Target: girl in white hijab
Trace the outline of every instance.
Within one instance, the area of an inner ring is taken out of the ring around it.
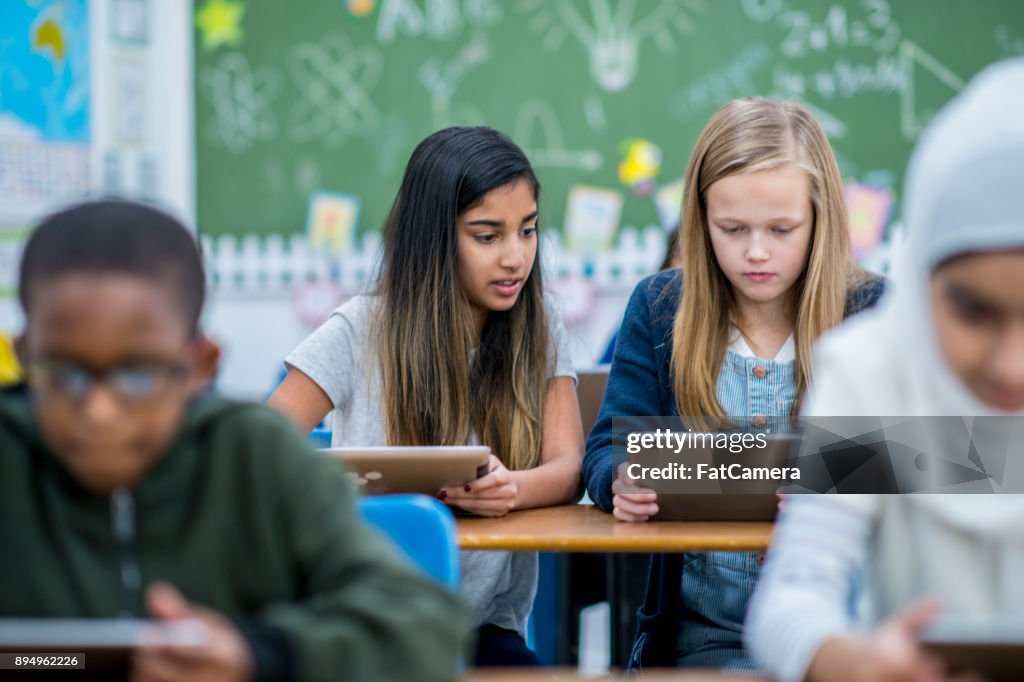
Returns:
[[[936,117],[917,145],[907,175],[905,217],[909,236],[894,273],[892,291],[876,311],[863,314],[824,339],[816,351],[815,382],[810,388],[804,416],[1024,416],[1024,59],[1014,59],[987,68]],[[756,660],[783,681],[954,680],[917,645],[917,635],[939,612],[957,617],[1019,617],[1024,611],[1024,495],[808,495],[790,495],[785,504],[762,577],[748,613],[745,641]],[[1010,440],[1005,476],[1017,479],[1024,464],[1024,440]],[[864,581],[855,615],[848,608],[860,575]],[[1013,420],[1011,428],[1019,432],[1023,420]]]

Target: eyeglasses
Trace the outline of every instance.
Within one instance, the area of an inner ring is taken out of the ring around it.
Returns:
[[[75,362],[55,359],[37,359],[26,362],[26,380],[34,389],[73,400],[82,400],[97,383],[103,383],[124,403],[139,403],[151,400],[161,395],[175,382],[184,377],[188,370],[187,366],[181,363],[151,360],[109,367],[101,370],[90,368]]]

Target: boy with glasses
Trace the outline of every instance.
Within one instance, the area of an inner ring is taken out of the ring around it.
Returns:
[[[135,653],[134,680],[262,679],[443,680],[455,677],[464,621],[455,597],[401,564],[387,545],[358,520],[353,492],[337,464],[310,450],[284,419],[266,408],[218,399],[206,391],[216,371],[220,351],[198,328],[204,293],[204,274],[195,241],[176,220],[154,209],[127,202],[91,202],[47,217],[28,241],[21,261],[19,296],[27,324],[17,344],[27,384],[0,397],[0,617],[150,617],[162,620],[193,619],[203,634],[203,646],[149,646]]]

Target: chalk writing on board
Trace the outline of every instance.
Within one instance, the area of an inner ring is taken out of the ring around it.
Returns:
[[[921,131],[931,117],[946,100],[964,87],[965,82],[933,56],[911,41],[902,41],[899,52],[906,85],[900,95],[900,124],[902,134],[908,139],[914,139]],[[930,80],[937,81],[948,88],[945,99],[936,102],[932,108],[926,109],[919,100],[918,74],[922,75]]]
[[[483,123],[483,114],[474,105],[462,105],[456,117],[452,110],[452,99],[467,71],[486,61],[490,55],[486,35],[481,32],[476,32],[468,43],[453,60],[445,61],[438,58],[428,59],[418,70],[418,79],[431,96],[431,108],[434,128],[441,128],[458,124],[466,125]]]
[[[806,11],[787,11],[779,15],[779,23],[787,29],[787,33],[780,46],[781,55],[792,58],[801,57],[814,52],[821,53],[833,46],[840,48],[851,47],[869,47],[882,54],[892,51],[898,43],[900,36],[900,27],[892,18],[888,3],[883,0],[871,0],[863,4],[868,11],[863,20],[850,21],[845,6],[833,5],[822,20],[816,22]]]
[[[408,154],[410,135],[409,128],[404,119],[395,113],[384,116],[378,131],[375,146],[377,156],[376,173],[381,176],[389,176],[399,172],[405,160],[404,155]]]
[[[804,102],[804,106],[812,113],[828,137],[832,139],[840,139],[846,137],[848,130],[847,125],[835,115],[818,106]]]
[[[818,68],[811,73],[804,73],[792,67],[792,63],[777,63],[773,70],[773,81],[777,89],[789,97],[803,98],[809,95],[815,95],[825,100],[855,97],[866,92],[892,93],[903,92],[906,86],[904,68],[898,55],[878,57],[873,63],[858,63],[846,57],[839,58],[833,64]]]
[[[591,172],[599,169],[603,164],[602,154],[595,149],[569,149],[565,146],[561,125],[552,106],[542,100],[527,100],[521,107],[517,115],[513,129],[513,137],[522,147],[534,166],[577,169]]]
[[[294,176],[294,185],[297,191],[301,194],[309,194],[322,185],[320,168],[317,160],[313,157],[304,155],[297,161]]]
[[[777,16],[783,10],[783,0],[741,0],[741,6],[745,13],[753,20],[762,23],[769,21]]]
[[[1024,55],[1024,35],[1014,35],[1006,25],[996,26],[995,33],[996,44],[999,48],[1003,56],[1008,57]]]
[[[687,119],[695,115],[703,115],[707,108],[720,105],[733,98],[751,96],[760,90],[754,83],[754,77],[768,62],[773,54],[767,44],[755,43],[745,47],[738,55],[721,67],[714,69],[690,82],[684,89],[671,96],[669,100],[669,112],[678,119]]]
[[[299,143],[315,139],[336,147],[352,136],[364,136],[374,131],[379,124],[379,114],[369,95],[379,80],[382,64],[381,52],[372,46],[353,47],[345,36],[339,33],[328,36],[320,43],[306,42],[295,45],[289,54],[288,65],[292,80],[298,91],[298,97],[289,115],[288,124],[289,137]]]
[[[273,192],[293,192],[304,196],[323,187],[321,167],[316,158],[306,153],[293,160],[290,158],[286,159],[276,158],[268,159],[261,164],[260,179],[266,190]]]
[[[704,3],[700,0],[649,0],[640,4],[633,0],[621,0],[613,4],[607,0],[586,0],[590,17],[589,21],[574,0],[523,0],[521,4],[524,11],[536,13],[529,25],[534,32],[544,32],[543,44],[548,49],[556,49],[568,34],[574,37],[588,51],[591,75],[601,88],[610,92],[620,91],[630,85],[638,70],[639,46],[646,38],[651,38],[660,50],[667,55],[676,48],[671,29],[686,33],[692,32],[695,27],[690,15],[695,9],[703,9]],[[643,8],[637,16],[637,7]]]
[[[204,133],[216,143],[221,144],[234,153],[242,153],[255,142],[269,140],[277,137],[278,125],[270,105],[280,91],[282,78],[274,67],[265,66],[253,69],[244,55],[237,52],[230,52],[222,56],[213,66],[204,68],[200,71],[199,78],[202,90],[212,105],[213,117],[208,121]]]
[[[487,28],[499,24],[503,17],[503,10],[498,0],[443,0],[381,0],[375,39],[382,45],[392,44],[399,37],[416,37],[425,36],[438,41],[450,40],[460,34],[465,25],[478,28]]]
[[[604,131],[607,127],[607,121],[603,103],[597,94],[593,93],[585,97],[583,104],[584,116],[590,129],[594,131]]]
[[[897,46],[901,35],[900,25],[893,19],[888,0],[861,0],[858,13],[854,15],[843,5],[836,4],[831,6],[821,15],[813,16],[807,11],[787,9],[781,0],[743,0],[741,6],[748,17],[758,22],[773,22],[785,30],[785,34],[779,46],[779,53],[786,58],[799,58],[814,53],[822,53],[831,48],[868,47],[881,54],[891,53]]]

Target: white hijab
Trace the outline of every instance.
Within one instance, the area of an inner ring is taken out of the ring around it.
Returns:
[[[815,353],[815,376],[803,414],[807,416],[976,416],[1002,414],[975,398],[945,364],[936,340],[929,293],[929,279],[934,268],[952,256],[978,251],[1024,248],[1024,58],[1003,61],[984,70],[934,118],[917,144],[906,177],[904,215],[908,238],[894,263],[891,287],[877,310],[864,313],[822,339]],[[1024,495],[915,495],[901,501],[941,518],[947,523],[972,532],[1024,535]],[[1006,464],[1017,464],[1016,480],[1024,478],[1024,441],[1018,441]]]

